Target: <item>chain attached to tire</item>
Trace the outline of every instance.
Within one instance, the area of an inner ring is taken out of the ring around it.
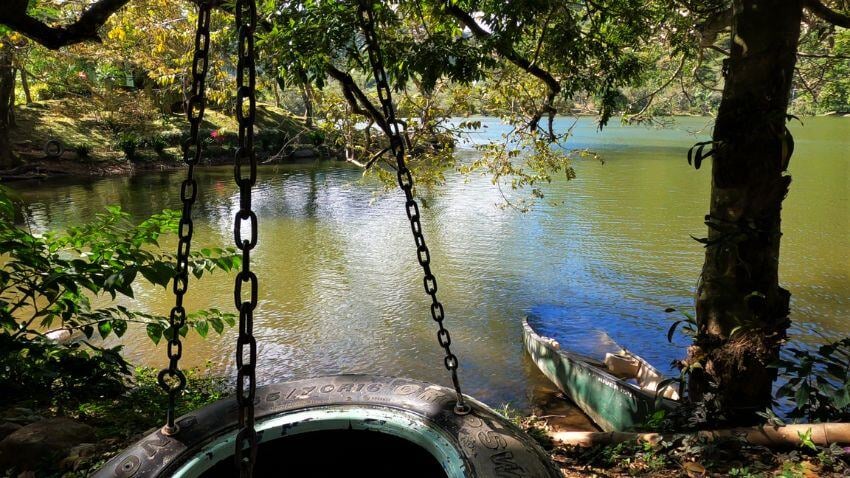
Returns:
[[[169,360],[169,366],[158,373],[158,382],[161,388],[168,393],[169,398],[166,423],[162,431],[169,436],[179,431],[175,423],[175,410],[177,397],[186,386],[186,376],[179,368],[179,361],[182,356],[182,345],[180,333],[186,322],[186,311],[183,304],[184,296],[188,289],[190,252],[193,233],[192,209],[198,193],[198,185],[194,175],[194,167],[200,161],[202,154],[202,146],[199,136],[199,128],[203,119],[206,99],[205,94],[205,84],[208,66],[210,35],[211,3],[202,0],[199,4],[198,18],[192,67],[192,77],[191,94],[186,104],[186,112],[190,127],[189,137],[183,144],[183,161],[188,167],[186,177],[181,185],[180,195],[183,206],[178,230],[177,269],[173,279],[173,292],[175,296],[175,306],[171,309],[167,337],[167,353]]]
[[[364,32],[368,54],[374,77],[379,98],[389,131],[390,148],[396,160],[398,184],[406,196],[405,208],[409,219],[417,251],[418,261],[424,272],[424,287],[432,302],[430,309],[432,318],[438,325],[437,341],[445,352],[444,365],[450,373],[457,399],[454,409],[455,414],[463,415],[470,413],[470,407],[465,403],[458,377],[457,369],[459,364],[457,357],[450,351],[451,339],[449,332],[444,326],[444,308],[437,298],[437,281],[430,268],[430,254],[425,242],[421,224],[419,206],[413,195],[413,178],[405,162],[404,140],[399,126],[401,122],[397,119],[392,101],[391,92],[375,30],[373,9],[371,0],[360,0],[358,6],[358,15],[361,28]]]
[[[257,244],[258,230],[257,216],[252,209],[252,189],[256,182],[257,166],[254,148],[254,125],[256,113],[256,77],[254,49],[254,32],[257,21],[256,0],[237,0],[235,8],[236,24],[238,34],[237,88],[236,117],[239,129],[238,138],[239,143],[234,162],[234,177],[240,193],[240,207],[235,216],[234,239],[237,247],[242,253],[242,267],[235,280],[234,295],[235,304],[239,314],[239,326],[236,357],[237,373],[238,432],[236,440],[235,459],[242,478],[252,477],[257,452],[257,434],[255,429],[254,402],[256,387],[256,362],[257,352],[256,341],[253,335],[253,315],[258,299],[258,279],[250,267],[250,254]],[[243,289],[246,285],[250,288],[247,300],[243,298]],[[246,236],[243,227],[248,225],[250,237]],[[243,167],[247,167],[248,171],[243,171]]]

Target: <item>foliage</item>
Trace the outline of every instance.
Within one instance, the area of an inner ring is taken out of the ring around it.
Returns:
[[[115,207],[110,207],[87,224],[69,228],[62,234],[51,232],[36,235],[11,223],[16,208],[5,190],[0,195],[2,218],[0,222],[0,255],[5,263],[0,275],[0,358],[0,388],[49,398],[58,388],[68,387],[62,392],[71,394],[88,386],[82,380],[103,380],[103,386],[112,386],[127,369],[119,355],[120,347],[105,348],[92,342],[95,333],[103,340],[113,335],[120,338],[133,326],[144,326],[155,343],[166,331],[168,318],[131,310],[114,301],[120,296],[133,298],[133,286],[142,279],[151,284],[166,287],[175,273],[175,257],[158,249],[158,242],[164,235],[176,232],[179,216],[176,211],[165,211],[135,225],[130,222],[128,214]],[[239,266],[240,259],[231,248],[192,252],[188,267],[195,278],[216,270],[229,271]],[[191,329],[205,336],[210,327],[221,333],[225,324],[233,325],[234,316],[212,309],[191,313],[185,327],[178,332],[184,337]],[[50,340],[44,333],[51,328],[58,328],[86,337],[67,345]],[[17,395],[3,393],[3,400],[13,400]]]
[[[37,413],[45,417],[56,413],[76,419],[94,427],[97,441],[94,445],[94,450],[81,456],[67,457],[59,464],[62,470],[57,470],[57,463],[53,456],[45,456],[37,475],[46,477],[81,478],[91,476],[109,459],[136,440],[143,434],[162,425],[168,401],[167,395],[163,394],[157,380],[158,370],[146,367],[136,368],[125,391],[121,394],[93,395],[77,401],[74,405],[63,410],[38,409]],[[212,373],[209,362],[204,369],[194,368],[185,370],[187,385],[176,402],[176,414],[181,415],[227,397],[230,392],[226,379]],[[27,401],[16,404],[30,406]]]
[[[551,449],[553,445],[552,441],[548,435],[549,428],[546,421],[534,415],[529,416],[525,416],[518,410],[509,403],[504,403],[496,411],[510,422],[523,430],[545,449]]]
[[[139,137],[134,133],[122,133],[119,137],[117,143],[118,148],[123,152],[128,160],[133,161],[136,159],[136,151],[140,144]]]
[[[156,135],[146,141],[147,145],[153,149],[156,153],[162,155],[165,149],[168,145],[167,140],[161,135]]]
[[[114,395],[123,390],[124,382],[130,370],[120,354],[121,346],[102,348],[88,342],[64,345],[38,337],[16,336],[4,332],[0,336],[0,387],[4,391],[0,404],[25,397],[39,401],[43,400],[56,407],[61,407],[87,397]]]
[[[617,466],[624,467],[634,472],[646,472],[651,473],[660,471],[667,467],[670,459],[661,447],[656,446],[648,442],[630,441],[610,446],[599,447],[593,449],[595,456],[592,457],[592,462],[606,468]]]
[[[76,150],[79,157],[84,160],[89,159],[92,151],[92,146],[87,143],[84,143],[77,145]]]
[[[843,448],[835,444],[829,447],[805,446],[791,450],[774,450],[749,443],[736,437],[720,440],[711,440],[695,434],[675,435],[666,434],[663,440],[655,442],[636,440],[614,444],[598,445],[589,448],[575,447],[555,447],[551,452],[556,461],[567,470],[574,470],[582,475],[603,476],[650,476],[654,477],[705,476],[728,476],[744,478],[763,478],[782,476],[801,478],[813,476],[842,476],[849,471],[848,462],[849,455]]]
[[[69,412],[81,419],[99,426],[98,433],[102,438],[111,437],[130,438],[153,427],[161,425],[164,412],[167,408],[168,398],[162,391],[157,381],[158,370],[150,367],[139,367],[134,370],[131,386],[122,396],[103,399],[93,399],[88,402],[82,403]],[[209,362],[203,370],[196,368],[186,370],[187,385],[176,402],[176,412],[179,416],[226,397],[230,392],[225,378],[213,374]]]
[[[850,420],[850,337],[822,345],[814,351],[797,348],[787,348],[791,358],[782,358],[777,365],[784,383],[777,391],[777,398],[791,399],[794,407],[788,415],[792,418],[803,418],[813,422],[824,422],[831,421],[844,422]]]

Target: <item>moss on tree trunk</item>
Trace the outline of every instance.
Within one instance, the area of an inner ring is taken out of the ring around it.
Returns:
[[[789,292],[779,286],[780,218],[781,206],[791,180],[786,171],[793,148],[793,141],[786,127],[786,115],[792,84],[802,11],[802,0],[734,0],[734,8],[731,55],[724,67],[726,81],[713,135],[714,146],[708,241],[696,306],[698,335],[686,363],[698,363],[703,367],[694,369],[689,384],[692,399],[697,400],[709,393],[715,394],[727,420],[739,422],[755,421],[754,413],[770,406],[775,370],[767,367],[777,359],[789,325]]]

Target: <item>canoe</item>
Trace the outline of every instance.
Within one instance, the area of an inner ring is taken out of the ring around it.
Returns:
[[[657,388],[665,378],[658,370],[641,358],[608,340],[614,347],[600,359],[561,349],[560,344],[555,340],[537,333],[526,316],[523,320],[523,339],[526,350],[541,372],[549,379],[604,431],[629,431],[640,429],[659,410],[673,411],[679,404],[679,396],[675,387],[664,387],[661,391]]]

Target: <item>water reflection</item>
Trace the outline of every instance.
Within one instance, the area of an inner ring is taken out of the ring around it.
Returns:
[[[599,135],[590,119],[580,122],[571,146],[599,150],[607,162],[577,162],[578,178],[569,182],[561,178],[544,188],[546,199],[536,210],[525,214],[498,207],[503,198],[487,177],[464,180],[450,174],[446,185],[429,194],[423,222],[461,369],[466,391],[494,405],[508,400],[525,407],[528,395],[542,379],[523,358],[518,318],[531,313],[550,318],[553,335],[574,336],[595,325],[604,328],[615,340],[643,355],[664,371],[683,345],[666,346],[665,332],[673,318],[662,312],[668,306],[688,309],[704,251],[689,236],[705,234],[702,218],[707,209],[709,172],[689,169],[684,159],[689,144],[704,137],[688,133],[703,128],[707,119],[684,120],[675,130],[611,127]],[[361,179],[360,171],[342,164],[322,164],[262,168],[254,204],[260,219],[260,244],[253,257],[261,285],[256,328],[259,342],[261,382],[342,372],[363,372],[406,376],[448,384],[428,307],[400,193],[380,194],[382,186]],[[845,333],[850,307],[850,170],[850,121],[816,118],[797,130],[797,150],[790,169],[795,178],[784,211],[781,281],[793,292],[794,339],[809,342]],[[79,222],[115,203],[139,218],[178,204],[181,173],[166,172],[74,183],[52,182],[29,186],[23,193],[36,231]],[[197,248],[230,245],[238,196],[227,167],[202,171],[195,232]],[[215,367],[232,372],[235,334],[231,329],[221,338],[187,340],[185,365],[199,365],[210,359]],[[190,284],[188,306],[232,308],[232,277],[219,273]],[[141,330],[133,330],[125,340],[130,359],[159,367],[164,364],[165,348],[152,346]],[[136,299],[125,304],[149,312],[166,314],[174,298],[164,289],[139,285]],[[501,126],[488,120],[487,135],[497,135]]]

